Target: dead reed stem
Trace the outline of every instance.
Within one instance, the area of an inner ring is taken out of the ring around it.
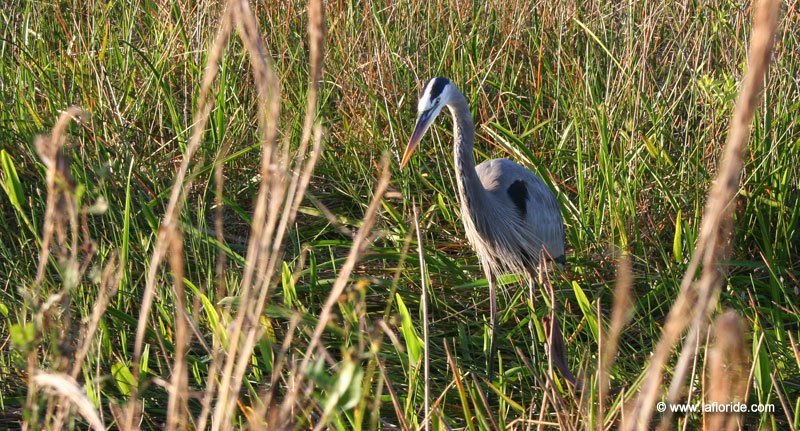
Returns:
[[[71,344],[72,317],[70,305],[71,291],[77,286],[85,267],[79,260],[78,253],[80,249],[78,219],[78,206],[75,195],[75,185],[70,173],[70,159],[66,156],[65,147],[67,142],[66,129],[71,120],[81,121],[86,115],[82,109],[72,106],[60,115],[50,135],[37,137],[35,144],[38,153],[47,169],[46,176],[47,202],[43,223],[38,266],[30,297],[34,307],[33,322],[37,334],[33,338],[39,342],[49,319],[57,308],[60,328],[59,345]],[[63,427],[72,405],[61,400],[72,401],[73,391],[65,385],[61,374],[53,374],[53,379],[39,371],[38,346],[30,345],[26,357],[26,370],[33,378],[29,379],[25,407],[28,418],[21,423],[24,431],[30,426],[37,427],[39,422],[37,397],[39,389],[38,382],[50,387],[50,401],[47,405],[47,418],[55,417],[53,427]],[[47,267],[54,252],[63,285],[58,293],[50,294],[42,289]],[[54,368],[63,371],[70,369],[69,355],[63,355],[53,360]],[[40,374],[45,377],[37,379]]]
[[[188,401],[188,369],[186,361],[186,354],[191,338],[186,315],[185,289],[183,280],[184,276],[183,239],[179,229],[174,224],[169,226],[167,235],[169,246],[169,261],[173,279],[173,292],[175,299],[175,349],[171,379],[168,389],[169,394],[167,410],[167,430],[186,429],[187,425]]]
[[[133,372],[134,382],[139,382],[140,374],[140,364],[146,330],[149,320],[149,315],[156,292],[156,284],[161,262],[169,246],[168,236],[169,230],[179,217],[184,203],[184,187],[188,188],[191,184],[191,179],[185,180],[194,155],[202,142],[209,116],[216,100],[210,96],[211,88],[219,69],[218,65],[226,48],[232,28],[231,8],[227,7],[224,12],[214,43],[209,53],[209,58],[205,70],[198,100],[198,107],[193,119],[193,131],[172,187],[170,197],[156,242],[154,251],[149,264],[138,323],[134,348]],[[129,409],[125,417],[129,420],[135,416],[133,410],[137,404],[138,388],[138,383],[134,388],[129,404]],[[122,429],[138,429],[133,423],[121,424]]]
[[[300,202],[303,198],[314,168],[322,150],[322,130],[317,117],[317,102],[322,73],[324,22],[322,2],[312,2],[309,7],[309,31],[311,42],[311,74],[309,88],[309,101],[301,143],[293,158],[289,152],[288,142],[278,147],[277,142],[280,113],[280,85],[269,58],[266,54],[256,21],[248,2],[232,0],[229,6],[250,60],[258,93],[259,114],[262,143],[262,159],[261,180],[252,227],[244,273],[240,288],[240,307],[228,332],[229,344],[221,371],[218,394],[212,421],[212,429],[230,429],[232,417],[244,375],[250,364],[250,357],[261,330],[258,321],[269,297],[268,293],[283,257],[283,243],[287,231],[294,222]]]
[[[46,389],[56,394],[76,407],[81,416],[86,420],[91,428],[96,431],[103,431],[106,429],[105,424],[101,421],[99,416],[93,405],[76,381],[67,375],[59,373],[37,372],[31,380],[35,382],[36,385]]]
[[[80,107],[72,106],[61,114],[54,127],[50,136],[37,138],[36,143],[37,151],[47,169],[46,185],[47,189],[47,200],[39,258],[39,263],[34,285],[39,286],[43,281],[51,249],[50,245],[55,234],[58,247],[65,247],[68,227],[72,246],[67,260],[77,266],[78,235],[77,222],[77,211],[72,193],[74,186],[69,170],[69,162],[64,153],[64,148],[66,144],[66,128],[71,120],[81,121],[82,117],[86,115]]]
[[[747,357],[745,339],[745,325],[741,318],[733,311],[728,311],[717,318],[714,327],[714,344],[708,354],[707,368],[708,370],[707,403],[715,403],[724,404],[747,401],[744,398],[747,388]],[[739,414],[732,412],[726,413],[715,412],[704,415],[704,429],[713,430],[734,430],[739,428]]]
[[[611,323],[607,331],[602,332],[598,371],[598,405],[599,411],[595,426],[596,430],[602,430],[604,426],[603,422],[605,418],[605,404],[609,386],[610,372],[615,360],[618,349],[620,335],[631,316],[632,303],[630,292],[633,281],[630,257],[626,254],[619,258],[617,266],[617,275],[612,312]]]

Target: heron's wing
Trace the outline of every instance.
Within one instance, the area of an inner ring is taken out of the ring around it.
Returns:
[[[540,177],[525,169],[529,176],[527,180],[529,194],[527,224],[537,226],[535,230],[544,243],[552,258],[563,259],[564,255],[564,229],[563,220],[559,204],[553,192]]]
[[[498,220],[498,229],[503,228],[513,238],[521,252],[536,254],[531,259],[536,260],[543,246],[552,258],[558,259],[564,256],[564,232],[562,215],[556,197],[543,180],[529,170],[508,159],[493,159],[482,163],[475,168],[492,201],[493,209],[502,218],[515,220]]]

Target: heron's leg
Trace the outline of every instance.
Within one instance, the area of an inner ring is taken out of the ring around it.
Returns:
[[[542,320],[543,322],[548,340],[547,345],[548,355],[552,362],[558,369],[564,378],[574,385],[578,385],[568,366],[566,356],[566,350],[563,335],[556,315],[555,310],[551,310],[550,314]]]
[[[491,382],[494,378],[494,368],[496,360],[497,352],[496,338],[497,334],[497,300],[496,277],[492,271],[486,266],[484,267],[489,285],[490,313],[490,336],[489,355],[487,367],[488,378]]]
[[[575,379],[571,372],[567,363],[565,343],[556,312],[557,308],[554,290],[550,282],[545,282],[544,286],[550,299],[551,307],[549,315],[543,319],[543,325],[547,339],[546,348],[546,352],[551,361],[558,369],[564,378],[573,384],[577,384]]]

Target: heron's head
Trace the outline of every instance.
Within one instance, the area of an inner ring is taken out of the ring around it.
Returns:
[[[418,114],[416,124],[410,140],[403,156],[401,163],[401,169],[406,165],[410,157],[436,117],[438,116],[442,109],[449,102],[453,89],[452,83],[446,78],[441,77],[437,77],[432,79],[427,83],[419,100],[418,105]]]

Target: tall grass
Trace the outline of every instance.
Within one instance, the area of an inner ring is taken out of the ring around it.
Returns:
[[[755,12],[775,3],[693,2],[404,2],[387,4],[300,2],[232,2],[11,3],[0,11],[0,185],[0,335],[0,428],[239,429],[311,428],[362,429],[614,429],[618,428],[797,429],[800,425],[798,310],[800,138],[798,124],[798,6],[790,1],[770,16]],[[451,77],[470,99],[477,126],[477,158],[510,157],[536,171],[557,193],[567,225],[568,264],[548,281],[566,304],[560,320],[571,364],[585,384],[578,392],[548,373],[543,354],[543,308],[508,276],[499,319],[499,373],[492,383],[484,378],[488,344],[486,283],[464,238],[456,202],[448,127],[439,127],[404,173],[395,164],[411,128],[419,88],[436,74]],[[734,402],[774,404],[775,412],[734,414],[664,414],[652,411],[661,400],[671,403]]]

